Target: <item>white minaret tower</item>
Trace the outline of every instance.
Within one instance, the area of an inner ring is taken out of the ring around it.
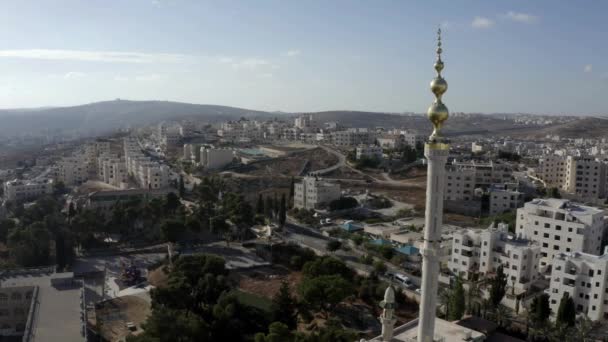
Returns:
[[[427,115],[434,127],[433,132],[425,144],[425,156],[428,162],[424,239],[424,243],[421,251],[422,257],[422,276],[418,331],[418,342],[434,342],[434,337],[439,267],[438,253],[441,236],[444,194],[445,190],[445,166],[447,161],[449,149],[449,142],[441,136],[441,129],[450,114],[447,108],[442,102],[442,96],[447,89],[447,83],[441,76],[444,64],[441,58],[441,32],[439,28],[437,42],[437,59],[434,65],[437,75],[431,82],[430,87],[435,96],[435,100],[428,110]]]
[[[383,312],[379,319],[382,325],[382,333],[381,337],[383,342],[390,342],[393,337],[394,326],[396,322],[396,319],[394,315],[395,305],[395,298],[394,291],[393,287],[389,285],[385,291],[384,299],[379,306],[383,308]]]

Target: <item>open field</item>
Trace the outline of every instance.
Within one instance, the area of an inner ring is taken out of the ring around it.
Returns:
[[[335,156],[320,148],[316,148],[310,150],[294,153],[288,156],[274,159],[261,161],[245,166],[237,172],[249,175],[264,176],[269,176],[274,177],[281,176],[285,177],[298,176],[304,173],[323,169],[332,166],[338,162],[338,158]]]

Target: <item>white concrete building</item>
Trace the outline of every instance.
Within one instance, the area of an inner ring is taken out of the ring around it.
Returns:
[[[460,201],[462,200],[467,201],[473,200],[474,196],[476,174],[474,169],[468,168],[461,168],[448,165],[446,168],[446,189],[444,197],[445,200]]]
[[[524,202],[524,197],[523,193],[517,190],[517,184],[510,183],[512,184],[495,184],[491,185],[488,192],[489,194],[489,215],[492,216],[515,210],[518,208],[523,206]]]
[[[589,207],[563,199],[535,199],[517,210],[516,227],[516,232],[518,236],[538,242],[541,247],[541,259],[540,264],[541,268],[549,265],[553,262],[554,256],[562,252],[582,252],[599,255],[605,227],[604,211],[594,207]]]
[[[550,288],[546,291],[550,296],[550,305],[552,312],[556,313],[559,307],[560,301],[566,292],[573,299],[577,312],[585,314],[590,319],[595,321],[602,320],[608,320],[608,283],[607,279],[608,271],[608,254],[604,254],[600,256],[581,252],[571,252],[569,253],[558,253],[553,260],[553,268],[551,276]]]
[[[88,159],[83,155],[78,156],[65,157],[60,160],[57,164],[57,180],[63,182],[65,185],[70,186],[79,185],[88,180],[89,176],[89,165]]]
[[[392,149],[399,149],[403,147],[405,143],[403,135],[399,134],[387,134],[379,136],[376,140],[379,146],[383,148]]]
[[[502,163],[498,163],[490,161],[489,163],[482,163],[475,161],[467,161],[463,162],[455,161],[448,166],[448,169],[463,170],[473,170],[475,174],[475,187],[488,188],[491,184],[500,183],[509,183],[513,178],[512,174],[513,170],[511,164]]]
[[[301,182],[295,184],[294,199],[294,207],[302,209],[315,209],[327,204],[334,200],[341,198],[341,192],[340,185],[325,181],[316,177],[307,176],[303,178]]]
[[[8,200],[17,202],[33,200],[45,195],[49,195],[53,193],[53,182],[51,179],[35,180],[29,180],[27,181],[14,179],[16,180],[4,182],[4,197]]]
[[[331,135],[331,140],[334,145],[339,146],[348,146],[353,147],[361,144],[365,145],[373,143],[375,138],[375,134],[366,128],[351,128],[347,130],[332,132]]]
[[[356,159],[359,160],[363,158],[374,159],[381,160],[383,155],[383,151],[382,147],[374,145],[359,145],[356,149]]]
[[[457,231],[453,233],[451,258],[448,263],[448,267],[453,274],[461,276],[465,280],[471,280],[476,274],[481,277],[495,273],[498,267],[502,264],[504,272],[508,275],[509,286],[515,286],[516,291],[523,292],[527,290],[532,283],[541,277],[539,270],[540,245],[532,241],[519,238],[512,234],[508,233],[508,226],[500,223],[497,228],[491,227],[485,230],[475,229],[468,229]]]
[[[539,159],[539,165],[534,171],[534,175],[545,183],[546,188],[556,188],[583,200],[588,200],[600,198],[604,198],[608,192],[608,182],[606,178],[607,174],[607,166],[605,162],[595,158],[574,156],[549,155]]]
[[[235,150],[223,148],[201,147],[200,150],[200,162],[203,167],[207,169],[218,169],[223,167],[233,162],[235,156],[234,151]]]

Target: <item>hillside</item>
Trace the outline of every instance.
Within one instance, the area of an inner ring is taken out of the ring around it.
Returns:
[[[588,138],[597,138],[606,137],[608,134],[608,119],[587,117],[584,117],[571,122],[544,127],[540,129],[523,131],[514,133],[513,136],[531,138],[543,138],[549,135],[557,135],[563,138],[579,138],[583,137]]]
[[[94,134],[103,133],[127,126],[135,126],[153,123],[162,120],[182,118],[193,118],[211,123],[243,117],[268,117],[275,116],[265,112],[257,111],[226,106],[193,104],[163,101],[137,101],[115,100],[68,107],[0,110],[0,119],[2,123],[0,127],[0,134],[8,136],[18,134],[48,132],[52,133],[61,132],[65,134]]]

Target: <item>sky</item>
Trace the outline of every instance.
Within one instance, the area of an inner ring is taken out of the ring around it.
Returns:
[[[608,105],[604,97],[608,87],[607,1],[581,0],[494,1],[328,0],[217,0],[0,0],[0,108],[66,106],[118,98],[136,100],[162,100],[225,105],[261,110],[298,112],[347,109],[392,112],[424,112],[434,99],[427,86],[434,76],[435,40],[437,26],[443,27],[445,78],[450,86],[443,100],[452,112],[567,114],[608,114]]]

